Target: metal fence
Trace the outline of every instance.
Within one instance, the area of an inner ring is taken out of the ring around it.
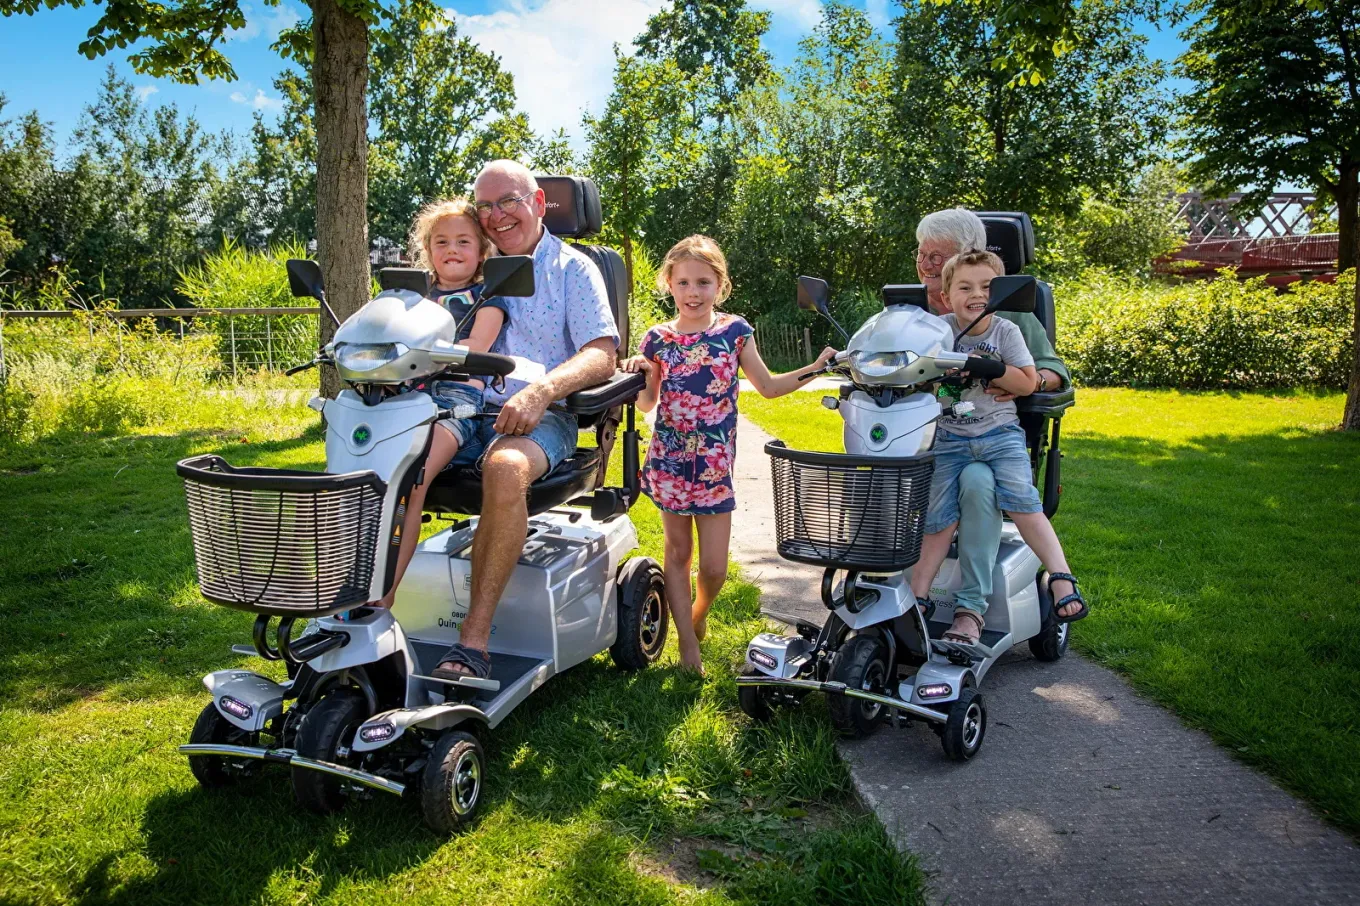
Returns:
[[[757,321],[753,326],[756,342],[763,359],[778,370],[786,370],[811,362],[813,358],[811,334],[810,329],[786,323]]]
[[[180,337],[203,335],[215,336],[224,371],[234,379],[243,374],[262,370],[282,370],[310,359],[317,345],[319,306],[278,308],[231,308],[214,310],[187,308],[132,309],[99,311],[87,323],[92,332],[97,318],[104,317],[118,324],[149,318],[155,319],[160,329]],[[88,312],[64,311],[4,310],[0,312],[0,377],[6,373],[4,326],[8,320],[48,318],[69,319]]]

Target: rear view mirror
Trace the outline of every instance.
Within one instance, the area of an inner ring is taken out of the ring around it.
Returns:
[[[534,295],[535,286],[532,257],[528,256],[500,256],[487,259],[483,267],[484,281],[482,297],[505,296],[526,297]]]
[[[798,276],[797,303],[800,309],[814,311],[829,317],[828,303],[830,298],[829,287],[826,281],[818,278],[806,276]]]
[[[429,297],[432,286],[431,272],[417,268],[407,268],[389,267],[381,269],[379,273],[379,284],[382,290],[404,289],[412,291],[423,297]]]
[[[987,312],[1005,311],[1012,312],[1034,312],[1037,282],[1035,277],[1027,275],[1006,275],[993,278],[990,285],[989,300],[986,308]]]
[[[321,270],[319,265],[316,261],[308,259],[287,259],[286,268],[288,274],[291,293],[296,298],[310,297],[319,300],[324,299],[324,288]]]

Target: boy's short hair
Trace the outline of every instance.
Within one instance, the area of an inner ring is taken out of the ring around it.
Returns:
[[[955,271],[962,266],[986,265],[998,276],[1002,276],[1005,272],[1004,265],[1000,257],[990,251],[970,249],[953,256],[944,264],[941,272],[942,286],[943,293],[947,295],[949,291]]]

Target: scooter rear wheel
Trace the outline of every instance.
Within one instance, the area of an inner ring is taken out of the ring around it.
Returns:
[[[836,655],[829,679],[843,683],[848,687],[884,695],[888,670],[886,645],[875,635],[862,635],[849,639]],[[884,705],[845,695],[830,695],[828,699],[828,709],[836,729],[844,736],[850,738],[863,738],[877,730],[886,715]]]
[[[617,634],[615,643],[609,649],[615,665],[625,670],[643,669],[657,660],[663,650],[668,629],[669,613],[665,598],[663,573],[656,561],[646,557],[636,557],[626,561],[619,570],[617,588]]]
[[[451,834],[471,822],[479,805],[485,777],[485,760],[483,751],[475,736],[463,731],[451,730],[441,735],[429,753],[420,779],[420,804],[422,816],[427,826],[438,833]]]
[[[351,689],[339,689],[328,694],[308,710],[299,727],[296,743],[296,753],[307,758],[334,763],[344,763],[338,753],[341,747],[349,747],[358,728],[369,715],[366,702],[362,695]],[[303,807],[321,815],[341,810],[347,800],[344,781],[318,771],[296,766],[291,769],[292,785],[296,801]]]

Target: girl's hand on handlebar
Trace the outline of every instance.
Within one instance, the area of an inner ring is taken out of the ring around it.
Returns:
[[[824,348],[813,363],[818,368],[824,368],[827,364],[839,351],[829,346]]]
[[[655,364],[641,355],[637,355],[624,360],[620,367],[623,371],[632,373],[641,372],[650,380],[654,369],[656,368]]]

